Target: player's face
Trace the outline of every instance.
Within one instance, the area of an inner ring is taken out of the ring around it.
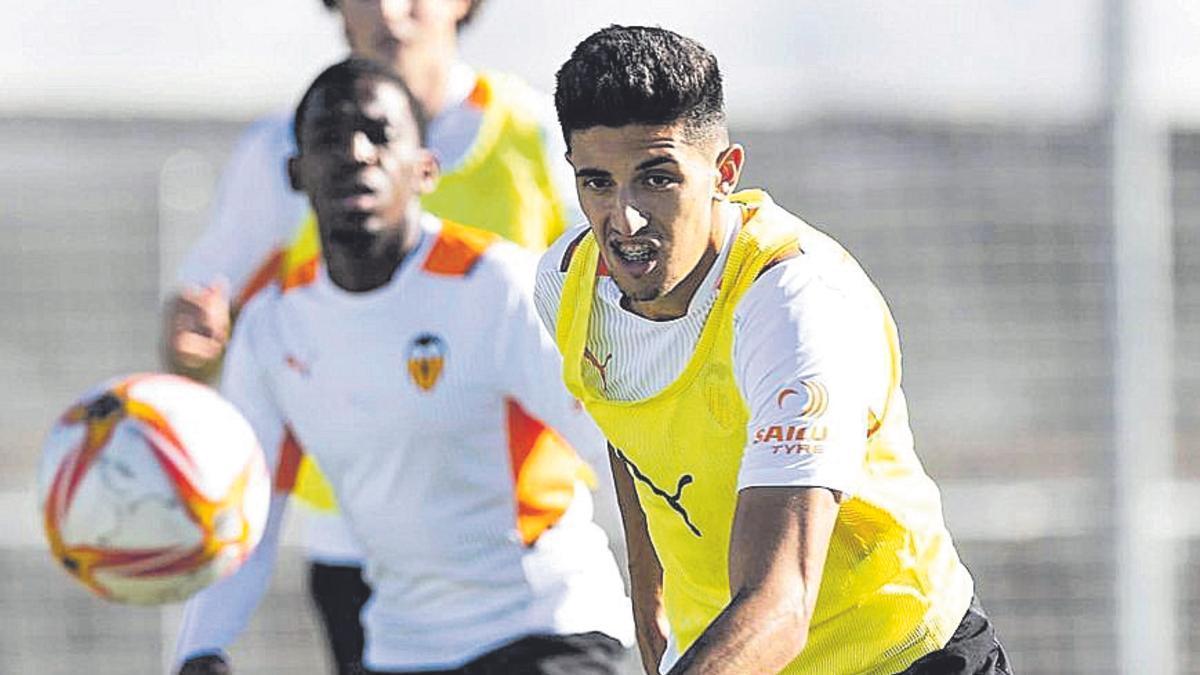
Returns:
[[[631,310],[651,318],[670,318],[684,314],[693,293],[719,252],[719,200],[724,199],[735,184],[743,150],[738,146],[727,148],[718,140],[697,140],[684,137],[682,124],[663,125],[630,125],[615,128],[599,126],[572,133],[568,158],[574,167],[579,198],[611,275],[627,299]],[[722,168],[732,153],[736,154],[732,179],[723,178]]]
[[[357,55],[399,67],[406,58],[436,58],[442,55],[452,59],[457,38],[457,24],[470,8],[470,0],[340,0],[338,6],[343,18],[346,35],[352,50]]]
[[[390,246],[408,241],[410,216],[418,206],[418,196],[432,185],[435,168],[431,155],[421,147],[420,135],[406,97],[396,84],[373,77],[361,77],[349,87],[331,86],[316,92],[303,119],[300,151],[291,166],[294,184],[307,194],[318,221],[323,246],[332,267],[339,263],[351,264],[382,253]]]

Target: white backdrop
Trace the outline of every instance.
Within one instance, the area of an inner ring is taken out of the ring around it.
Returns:
[[[785,117],[848,108],[952,117],[1075,117],[1092,113],[1100,101],[1101,0],[910,0],[902,3],[873,0],[757,0],[736,11],[724,0],[609,0],[600,4],[569,0],[491,0],[464,40],[468,57],[517,72],[545,89],[572,45],[591,30],[612,22],[661,24],[700,38],[718,54],[728,75],[731,107],[736,119],[754,124],[787,122],[776,111],[786,109]],[[71,114],[144,114],[246,116],[290,103],[314,72],[342,52],[339,23],[314,0],[110,0],[104,1],[4,0],[0,15],[0,112]],[[1142,0],[1131,3],[1141,16],[1146,50],[1145,95],[1176,118],[1200,119],[1200,5],[1195,0]]]

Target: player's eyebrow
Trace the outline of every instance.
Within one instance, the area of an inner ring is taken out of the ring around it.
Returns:
[[[652,168],[664,164],[678,164],[674,158],[667,156],[660,156],[645,161],[636,166],[636,170],[640,171]]]
[[[611,176],[611,172],[593,168],[582,168],[576,170],[575,175],[578,177],[607,177]]]

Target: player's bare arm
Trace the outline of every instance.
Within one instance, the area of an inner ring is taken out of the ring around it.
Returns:
[[[729,554],[731,601],[670,671],[670,675],[698,674],[717,675],[779,672],[802,652],[818,595],[828,545],[839,507],[832,491],[822,488],[759,487],[741,491],[736,509]]]
[[[612,451],[610,446],[609,454],[612,473],[626,541],[634,617],[638,646],[643,666],[647,673],[656,674],[666,646],[665,616],[662,603],[662,568],[649,536],[645,516],[638,501],[634,484],[626,466]]]

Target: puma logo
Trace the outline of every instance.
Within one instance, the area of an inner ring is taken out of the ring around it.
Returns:
[[[694,482],[694,477],[690,474],[684,474],[679,478],[674,493],[668,493],[654,484],[621,450],[610,444],[609,448],[625,465],[630,471],[632,476],[637,480],[643,483],[656,495],[665,500],[672,509],[679,514],[690,531],[697,537],[702,537],[701,531],[691,521],[688,513],[681,503],[683,488]]]
[[[607,379],[607,368],[612,359],[612,353],[608,354],[602,364],[589,349],[585,347],[583,355],[586,360],[595,368],[601,378],[602,386],[602,390],[607,393],[608,384]]]

